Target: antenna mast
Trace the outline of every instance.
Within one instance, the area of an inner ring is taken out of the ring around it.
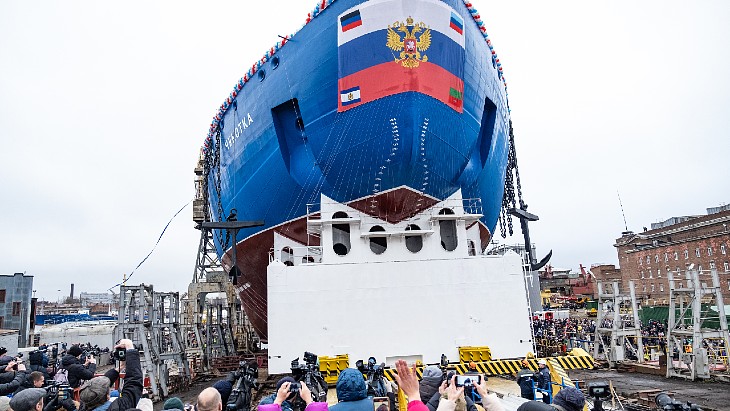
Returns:
[[[620,196],[618,189],[617,190],[617,194],[621,210],[625,226],[625,231],[628,231],[628,229],[625,214]]]

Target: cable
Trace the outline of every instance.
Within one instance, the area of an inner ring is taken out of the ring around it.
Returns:
[[[157,241],[150,252],[145,256],[142,260],[131,272],[129,276],[124,281],[113,286],[108,289],[108,291],[112,291],[115,288],[122,285],[127,280],[143,265],[155,250],[172,221],[195,199],[191,199],[191,200],[178,210],[167,223],[159,236]]]

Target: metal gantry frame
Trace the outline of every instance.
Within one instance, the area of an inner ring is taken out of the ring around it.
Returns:
[[[678,377],[694,380],[698,378],[706,379],[711,377],[710,360],[711,356],[705,343],[712,340],[719,340],[721,345],[727,351],[729,342],[727,317],[725,313],[722,292],[717,271],[713,269],[709,273],[711,285],[702,282],[700,276],[708,274],[707,272],[700,273],[696,270],[689,270],[685,273],[686,287],[678,287],[675,281],[675,274],[668,272],[669,288],[669,322],[667,332],[667,377]],[[715,330],[706,327],[706,320],[717,320],[719,324],[719,329]],[[707,306],[717,306],[717,315],[711,314]],[[677,364],[673,360],[675,350],[678,355]]]
[[[621,294],[616,280],[612,282],[612,293],[605,293],[602,281],[597,281],[598,304],[596,330],[594,336],[594,358],[598,358],[601,346],[611,369],[618,363],[626,360],[626,349],[632,350],[640,363],[644,361],[643,344],[637,305],[634,282],[629,280],[629,295]],[[603,321],[609,317],[604,315],[603,308],[606,302],[612,302],[613,314],[611,327],[603,327]],[[631,319],[621,317],[621,307],[624,302],[630,302],[631,308]],[[634,343],[630,341],[628,337],[633,337]]]
[[[182,388],[190,383],[190,371],[181,339],[180,328],[180,301],[178,293],[156,293],[151,285],[142,284],[137,286],[121,285],[119,296],[119,317],[115,335],[117,339],[127,338],[133,341],[136,347],[141,347],[140,353],[146,375],[150,378],[150,387],[153,399],[159,400],[169,395],[173,384],[171,373],[175,371],[177,380],[174,384]]]

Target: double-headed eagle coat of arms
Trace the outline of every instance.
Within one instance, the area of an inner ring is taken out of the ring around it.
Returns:
[[[400,63],[404,68],[417,68],[421,62],[428,62],[428,57],[424,54],[420,54],[429,48],[431,44],[431,30],[422,22],[414,24],[413,17],[408,17],[405,24],[397,21],[392,25],[388,25],[386,46],[395,51],[400,51],[399,57],[395,57],[395,61]]]

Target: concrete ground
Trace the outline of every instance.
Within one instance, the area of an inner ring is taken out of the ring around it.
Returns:
[[[611,381],[617,393],[623,397],[634,398],[637,391],[655,389],[673,392],[676,400],[686,402],[688,401],[701,407],[717,410],[730,411],[730,384],[719,382],[690,381],[678,379],[667,379],[660,376],[644,374],[620,372],[609,370],[571,370],[568,375],[573,379],[588,382],[601,380],[606,381]]]

